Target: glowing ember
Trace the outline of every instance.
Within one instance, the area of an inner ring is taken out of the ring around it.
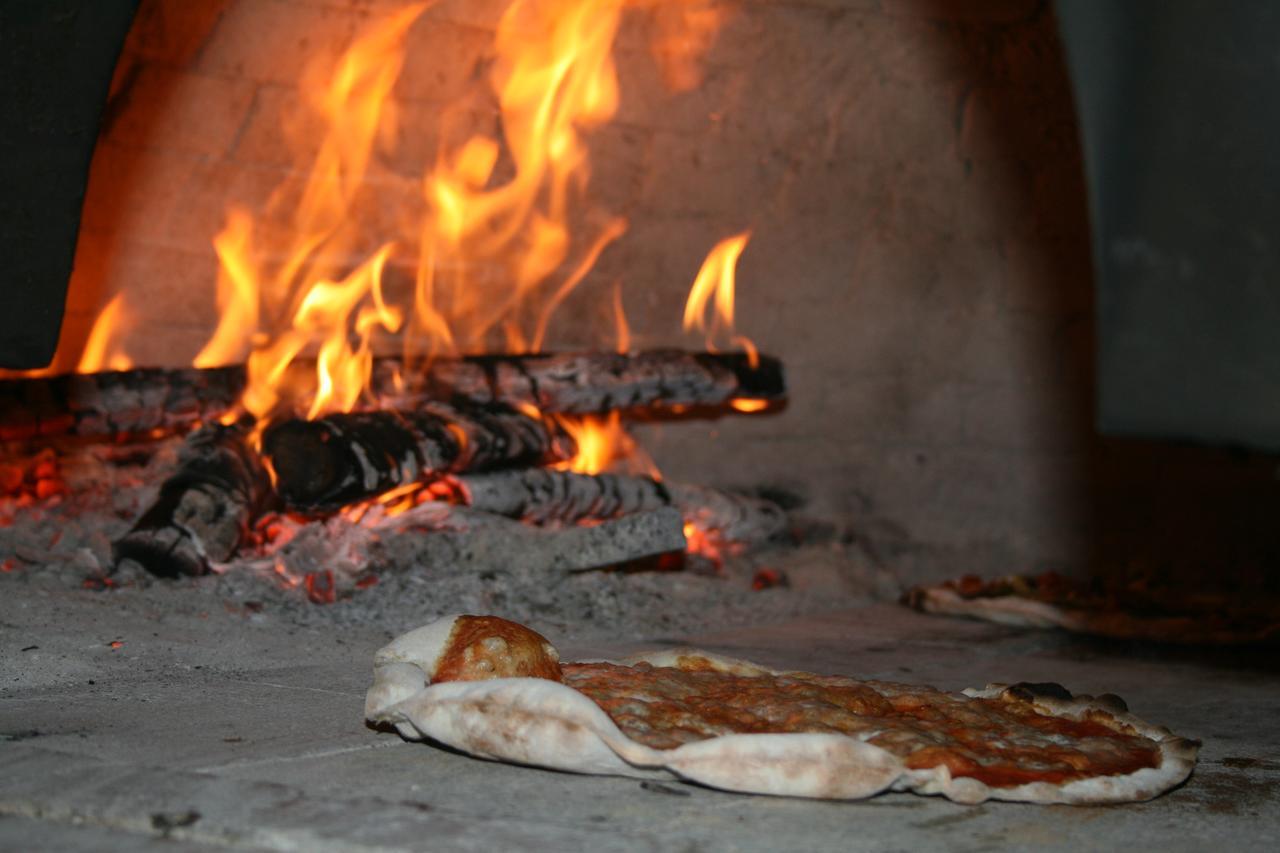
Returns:
[[[334,573],[330,570],[307,573],[304,580],[304,586],[307,596],[312,603],[319,604],[333,604],[337,599]]]
[[[400,515],[417,505],[426,497],[425,492],[428,484],[422,483],[410,483],[387,492],[377,498],[376,502],[385,507],[385,516],[390,517]]]

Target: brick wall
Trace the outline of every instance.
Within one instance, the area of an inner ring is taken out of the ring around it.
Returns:
[[[1072,107],[1050,9],[1041,2],[946,3],[939,0],[725,0],[735,10],[707,57],[700,87],[670,92],[648,47],[653,10],[630,12],[617,43],[623,102],[615,122],[591,135],[595,200],[632,223],[554,327],[551,348],[588,345],[613,280],[625,280],[624,300],[639,345],[698,345],[678,332],[684,294],[704,255],[716,241],[749,226],[755,233],[739,267],[739,328],[788,364],[791,406],[776,417],[644,428],[645,441],[672,478],[785,487],[806,495],[814,511],[855,532],[873,553],[918,575],[1078,565],[1086,556],[1083,469],[1089,430],[1091,304],[1085,208]],[[66,330],[74,338],[111,295],[124,290],[138,320],[130,351],[141,364],[185,364],[213,328],[215,260],[209,243],[230,200],[254,206],[291,174],[283,123],[298,121],[298,81],[308,62],[336,58],[370,19],[402,4],[382,0],[144,0],[115,82],[109,120],[96,153]],[[416,203],[418,175],[434,147],[442,106],[484,85],[484,57],[502,1],[439,0],[410,31],[410,54],[397,90],[400,150],[381,157],[370,223]]]

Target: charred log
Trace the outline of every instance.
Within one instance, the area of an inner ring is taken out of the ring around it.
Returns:
[[[177,471],[163,483],[157,499],[126,535],[112,544],[115,562],[131,558],[153,574],[166,577],[205,574],[211,562],[228,561],[248,532],[252,521],[271,499],[270,483],[257,453],[246,443],[252,427],[247,421],[230,426],[211,424],[189,435],[180,453]]]
[[[781,362],[764,355],[753,365],[744,353],[692,353],[676,350],[659,350],[625,354],[598,352],[524,355],[520,356],[494,355],[435,361],[425,373],[407,378],[404,402],[410,405],[422,397],[537,406],[540,411],[573,414],[588,414],[640,408],[708,407],[723,406],[738,399],[766,402],[782,401],[786,393]],[[395,386],[389,379],[395,362],[383,361],[375,370],[387,373],[388,381],[376,383],[389,390]]]
[[[324,512],[383,493],[400,486],[430,480],[443,474],[552,463],[570,457],[576,450],[569,435],[537,418],[500,406],[464,408],[432,402],[412,411],[376,411],[333,415],[313,421],[293,419],[271,426],[263,436],[263,447],[276,476],[277,492],[289,508],[306,512]]]
[[[546,412],[585,414],[630,409],[670,409],[721,407],[737,399],[776,404],[786,397],[781,363],[765,355],[754,365],[741,353],[689,353],[673,349],[630,354],[588,353],[477,356],[436,360],[422,370],[407,369],[400,358],[377,359],[371,389],[382,405],[409,410],[431,399],[480,403],[531,404]],[[243,365],[208,369],[146,369],[49,377],[0,380],[0,441],[54,435],[111,436],[181,431],[224,415],[239,398],[246,382]]]
[[[457,476],[464,503],[478,509],[539,524],[566,523],[608,519],[668,506],[677,508],[686,522],[718,544],[753,544],[763,542],[786,527],[785,511],[770,501],[701,486],[665,483],[646,477],[604,474],[590,475],[543,469],[532,469]]]
[[[167,433],[189,429],[197,423],[212,421],[229,410],[242,392],[245,380],[242,366],[208,369],[145,369],[36,378],[0,380],[0,441],[55,435],[109,436],[142,435],[158,430]]]

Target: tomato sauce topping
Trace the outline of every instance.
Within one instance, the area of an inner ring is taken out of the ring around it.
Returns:
[[[659,750],[724,734],[824,732],[854,736],[890,751],[912,769],[946,766],[954,777],[970,777],[994,787],[1010,787],[1040,781],[1057,784],[1090,777],[1123,775],[1160,764],[1158,744],[1102,711],[1076,721],[1041,713],[1026,699],[1007,694],[995,699],[975,699],[930,688],[803,673],[747,676],[726,673],[707,666],[656,667],[645,663],[628,666],[604,663],[562,664],[563,682],[588,696],[603,708],[628,737]]]

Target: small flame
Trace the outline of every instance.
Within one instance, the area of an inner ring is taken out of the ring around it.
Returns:
[[[715,338],[722,333],[729,333],[731,343],[742,347],[746,351],[751,367],[758,367],[758,352],[753,342],[746,337],[734,334],[735,273],[737,262],[751,236],[748,231],[719,242],[707,256],[692,285],[685,307],[683,325],[685,331],[703,331],[706,335],[706,346],[711,351],[716,351]],[[714,298],[714,309],[710,322],[706,317],[708,305]]]
[[[587,474],[597,474],[620,466],[629,473],[643,473],[658,479],[662,479],[658,468],[623,426],[620,414],[612,411],[607,417],[588,416],[579,418],[557,415],[552,417],[574,438],[578,453],[571,459],[553,466],[558,469]]]
[[[391,490],[378,497],[375,501],[385,507],[384,513],[388,518],[400,515],[416,506],[427,497],[427,483],[410,483]]]
[[[631,346],[631,333],[623,305],[621,281],[617,281],[614,286],[613,303],[613,311],[616,333],[616,351],[621,354],[629,353]]]
[[[131,325],[131,319],[124,308],[124,294],[116,294],[98,316],[86,343],[76,369],[80,373],[108,370],[127,370],[133,366],[133,361],[124,354],[123,345],[125,334]]]

